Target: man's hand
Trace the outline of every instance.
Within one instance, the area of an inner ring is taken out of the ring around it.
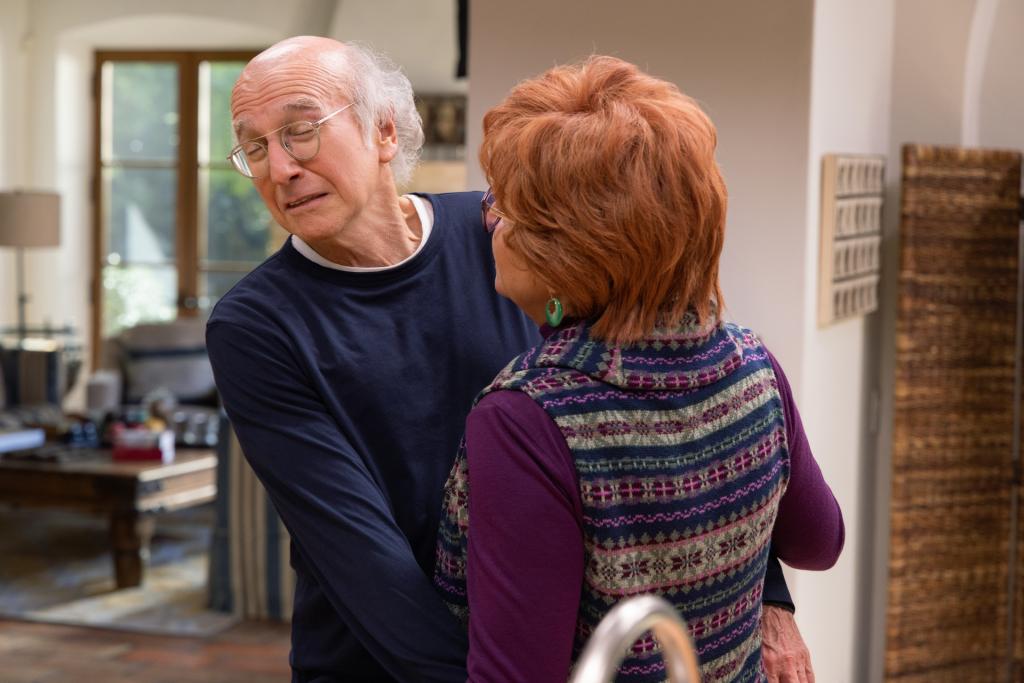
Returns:
[[[814,683],[815,679],[812,670],[810,654],[798,630],[793,614],[784,608],[766,604],[763,608],[762,625],[762,655],[768,683]]]

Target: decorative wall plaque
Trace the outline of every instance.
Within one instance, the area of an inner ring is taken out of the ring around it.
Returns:
[[[876,310],[880,265],[881,219],[885,158],[877,155],[828,154],[823,157],[821,217],[821,244],[819,272],[819,326],[825,326],[843,319],[861,316]]]

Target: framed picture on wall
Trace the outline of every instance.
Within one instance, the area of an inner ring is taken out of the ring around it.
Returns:
[[[449,148],[463,148],[465,144],[466,122],[466,96],[461,94],[425,94],[416,96],[417,108],[422,119],[425,137],[424,146],[427,150],[438,147]]]

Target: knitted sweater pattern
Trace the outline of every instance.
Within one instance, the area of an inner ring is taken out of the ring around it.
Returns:
[[[659,328],[647,338],[628,346],[613,346],[591,338],[586,322],[565,328],[512,361],[476,399],[496,390],[518,390],[534,399],[559,427],[573,456],[582,505],[585,564],[573,655],[574,662],[603,616],[620,600],[636,594],[659,594],[675,606],[688,623],[706,682],[764,680],[760,651],[761,596],[773,523],[790,472],[781,398],[767,352],[752,331],[715,320],[702,324],[689,314],[676,329]],[[445,489],[434,582],[456,616],[468,620],[465,573],[469,518],[468,464],[463,440]],[[666,672],[657,643],[648,633],[631,648],[615,680],[628,683],[665,680]]]

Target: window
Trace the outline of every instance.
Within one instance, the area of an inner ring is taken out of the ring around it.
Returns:
[[[93,348],[98,349],[100,337],[108,337],[132,325],[201,314],[277,246],[271,243],[273,222],[250,181],[233,171],[226,157],[232,145],[229,104],[231,88],[245,63],[256,53],[218,52],[97,52],[95,77],[96,141],[94,188],[95,222],[93,303]]]

